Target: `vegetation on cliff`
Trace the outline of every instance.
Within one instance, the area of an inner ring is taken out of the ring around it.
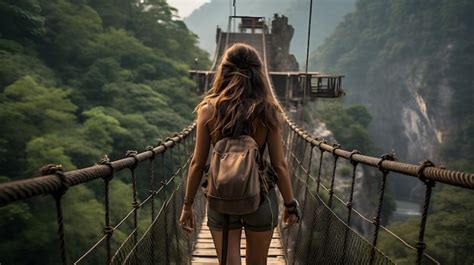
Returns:
[[[407,144],[406,131],[401,123],[388,117],[402,116],[403,108],[418,95],[425,101],[427,105],[420,104],[420,116],[426,115],[428,122],[437,121],[438,129],[444,134],[438,152],[449,168],[467,171],[473,171],[474,158],[472,152],[474,144],[474,114],[472,104],[474,102],[472,70],[474,66],[474,19],[471,14],[474,9],[474,2],[468,0],[458,1],[391,1],[359,0],[356,4],[356,10],[348,15],[321,47],[312,55],[312,69],[337,71],[345,74],[349,102],[362,103],[368,106],[375,123],[373,131],[383,135],[378,137],[387,144],[393,138],[399,138]],[[473,193],[450,187],[438,187],[433,200],[431,213],[428,219],[427,250],[443,263],[450,264],[470,264],[474,258],[472,251],[472,206]],[[415,255],[387,238],[381,243],[382,249],[400,261],[411,263]],[[416,240],[418,219],[391,226],[398,234],[412,242]],[[421,198],[424,189],[418,189]],[[386,126],[386,130],[377,125]]]

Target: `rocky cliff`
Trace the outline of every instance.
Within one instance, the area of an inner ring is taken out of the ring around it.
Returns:
[[[394,150],[400,159],[415,163],[427,158],[432,159],[439,164],[450,164],[460,169],[469,170],[472,166],[473,156],[467,151],[473,147],[474,126],[473,93],[474,84],[472,76],[474,67],[474,18],[468,13],[474,11],[474,1],[391,1],[361,0],[356,3],[356,10],[347,16],[320,48],[312,55],[311,64],[312,69],[325,70],[336,70],[346,75],[347,101],[351,103],[360,103],[366,106],[373,118],[370,129],[371,133],[380,152],[388,152]],[[395,189],[400,196],[410,197],[412,191],[411,187],[414,181],[407,179]]]

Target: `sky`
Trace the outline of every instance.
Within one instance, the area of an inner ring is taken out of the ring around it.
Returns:
[[[183,18],[191,14],[194,9],[196,9],[205,3],[210,2],[210,0],[167,0],[168,4],[178,9],[178,15],[182,18]]]

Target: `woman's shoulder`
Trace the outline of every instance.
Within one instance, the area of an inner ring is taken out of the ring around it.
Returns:
[[[209,120],[213,115],[215,107],[214,106],[211,101],[208,101],[201,105],[197,111],[198,118],[200,117],[206,120]]]
[[[269,119],[261,119],[259,116],[257,119],[259,125],[265,129],[271,131],[271,130],[275,130],[278,131],[283,125],[285,121],[285,117],[284,114],[277,110],[277,112],[276,110],[273,116],[267,117]]]

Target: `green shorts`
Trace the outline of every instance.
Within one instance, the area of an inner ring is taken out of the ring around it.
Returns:
[[[278,199],[274,188],[269,191],[267,198],[265,197],[264,201],[255,212],[244,215],[230,215],[229,224],[229,230],[240,229],[243,227],[247,230],[257,232],[269,231],[275,228],[278,224],[278,218],[279,214],[278,209]],[[207,224],[210,229],[215,230],[222,230],[224,222],[224,214],[218,213],[207,207],[208,215],[208,220]]]

